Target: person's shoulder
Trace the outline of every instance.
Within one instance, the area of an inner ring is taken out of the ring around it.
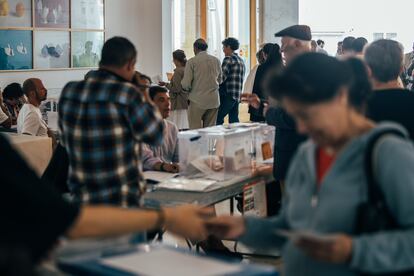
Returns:
[[[368,101],[368,106],[372,105],[383,104],[387,107],[395,107],[396,103],[404,105],[410,104],[414,103],[414,93],[406,89],[398,88],[395,89],[379,90],[374,91],[372,95]]]
[[[388,137],[392,140],[399,140],[401,141],[408,140],[409,135],[407,130],[401,125],[395,122],[388,121],[384,121],[379,123],[373,128],[356,139],[360,140],[359,141],[359,142],[365,144],[363,145],[368,145],[369,141],[370,141],[375,137],[381,134],[382,133],[388,133],[398,132],[399,134],[400,135],[391,134],[386,136]]]
[[[178,128],[176,124],[173,122],[165,119],[165,124],[166,122],[167,128],[168,128],[172,131],[178,132]]]

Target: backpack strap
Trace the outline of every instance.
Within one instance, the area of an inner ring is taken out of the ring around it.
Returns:
[[[406,135],[400,130],[390,128],[379,131],[370,137],[367,144],[365,152],[364,161],[365,171],[367,179],[367,183],[368,201],[383,212],[391,218],[393,217],[389,213],[388,208],[386,208],[385,200],[384,195],[378,182],[375,176],[375,167],[374,169],[375,161],[375,151],[379,141],[387,136],[396,136],[401,138],[406,139]]]

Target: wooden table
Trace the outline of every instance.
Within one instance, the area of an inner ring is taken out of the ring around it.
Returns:
[[[47,137],[42,137],[26,135],[21,135],[14,133],[3,133],[6,138],[8,138],[13,147],[19,152],[29,165],[37,174],[38,176],[42,175],[48,165],[53,153],[52,146],[52,142],[51,138]]]

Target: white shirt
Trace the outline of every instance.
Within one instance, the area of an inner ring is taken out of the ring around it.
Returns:
[[[3,111],[1,107],[0,108],[0,124],[4,123],[8,118],[7,114]]]
[[[42,116],[39,108],[31,104],[28,103],[24,104],[19,113],[17,120],[17,132],[20,134],[27,134],[35,136],[47,136],[47,126],[46,122],[42,118]]]
[[[255,67],[251,69],[248,75],[244,84],[243,91],[242,93],[247,93],[251,94],[253,90],[254,82],[257,70],[257,69],[259,65],[256,65]]]

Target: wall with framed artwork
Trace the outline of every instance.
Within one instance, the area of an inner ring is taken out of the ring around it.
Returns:
[[[105,0],[0,0],[0,72],[8,71],[72,69],[77,68],[96,68],[99,62],[101,49],[105,39]]]
[[[115,36],[123,36],[128,38],[138,48],[138,61],[136,66],[138,70],[145,72],[150,76],[161,75],[162,71],[163,49],[163,39],[164,34],[162,28],[163,19],[161,9],[163,3],[171,0],[105,0],[104,7],[104,27],[105,39]],[[70,81],[83,79],[85,74],[91,69],[88,67],[75,67],[68,69],[56,68],[52,69],[8,70],[0,71],[0,90],[12,82],[22,83],[28,78],[34,77],[42,80],[46,88],[50,91],[59,91]],[[82,43],[72,42],[73,38],[71,36],[72,50],[71,55],[77,56],[81,53],[85,52],[85,45],[83,45],[83,49],[76,45],[81,45]],[[92,51],[100,56],[100,51],[96,51],[97,44],[93,43]],[[172,54],[168,51],[166,57],[170,58]],[[79,28],[71,31],[76,32]],[[74,58],[71,56],[71,63]]]

